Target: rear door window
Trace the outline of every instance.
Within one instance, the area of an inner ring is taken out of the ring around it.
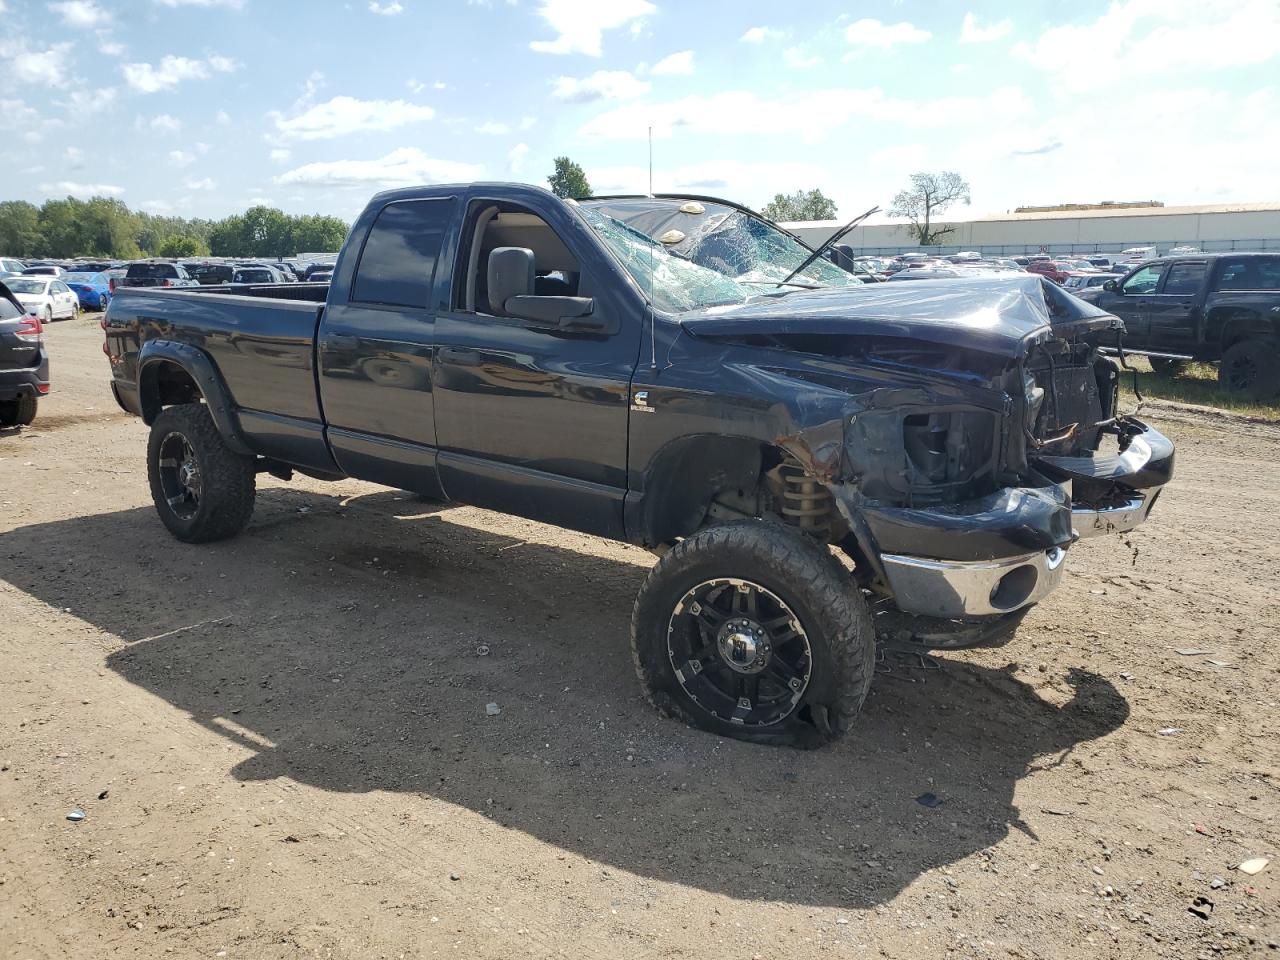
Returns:
[[[179,276],[177,269],[171,264],[162,264],[140,263],[130,265],[127,270],[127,277],[133,279],[171,279]]]
[[[1193,295],[1200,290],[1207,268],[1207,263],[1203,261],[1176,262],[1169,267],[1163,288],[1161,292],[1166,295],[1187,296]]]
[[[454,201],[450,198],[394,202],[384,207],[373,224],[363,248],[352,287],[351,301],[396,306],[426,308],[431,302],[436,266],[454,210]]]
[[[1237,258],[1225,258],[1221,263],[1216,286],[1216,290],[1273,290],[1280,289],[1280,257],[1241,257]]]

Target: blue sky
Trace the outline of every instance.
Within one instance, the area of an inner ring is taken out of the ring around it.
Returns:
[[[218,217],[262,201],[293,211],[355,215],[371,193],[386,186],[477,179],[544,181],[556,154],[582,162],[597,192],[647,189],[647,128],[654,129],[654,188],[719,194],[758,207],[776,192],[819,186],[847,216],[890,200],[914,170],[955,169],[972,183],[973,217],[1026,204],[1143,199],[1174,203],[1280,200],[1280,3],[1275,0],[1116,0],[1112,2],[877,2],[782,4],[772,0],[348,0],[0,0],[0,200],[105,193],[141,210]]]

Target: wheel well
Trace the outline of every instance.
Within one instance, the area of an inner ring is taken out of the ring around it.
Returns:
[[[151,425],[164,407],[179,404],[199,402],[205,398],[192,375],[178,363],[163,359],[145,364],[140,378],[139,389],[144,422]]]
[[[1277,335],[1276,326],[1257,313],[1249,310],[1237,309],[1218,313],[1213,319],[1222,326],[1220,342],[1222,352],[1242,341],[1252,339],[1274,340]]]

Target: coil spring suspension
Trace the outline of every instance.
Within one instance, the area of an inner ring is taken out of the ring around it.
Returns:
[[[821,484],[805,473],[798,463],[788,460],[780,466],[779,471],[783,484],[781,513],[788,521],[804,531],[822,539],[827,539],[830,533],[832,514],[834,506],[830,493]]]

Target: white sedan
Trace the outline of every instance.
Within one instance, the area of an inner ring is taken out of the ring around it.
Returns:
[[[26,310],[46,322],[61,318],[77,318],[80,310],[78,296],[63,281],[55,278],[38,276],[9,277],[4,282]]]

